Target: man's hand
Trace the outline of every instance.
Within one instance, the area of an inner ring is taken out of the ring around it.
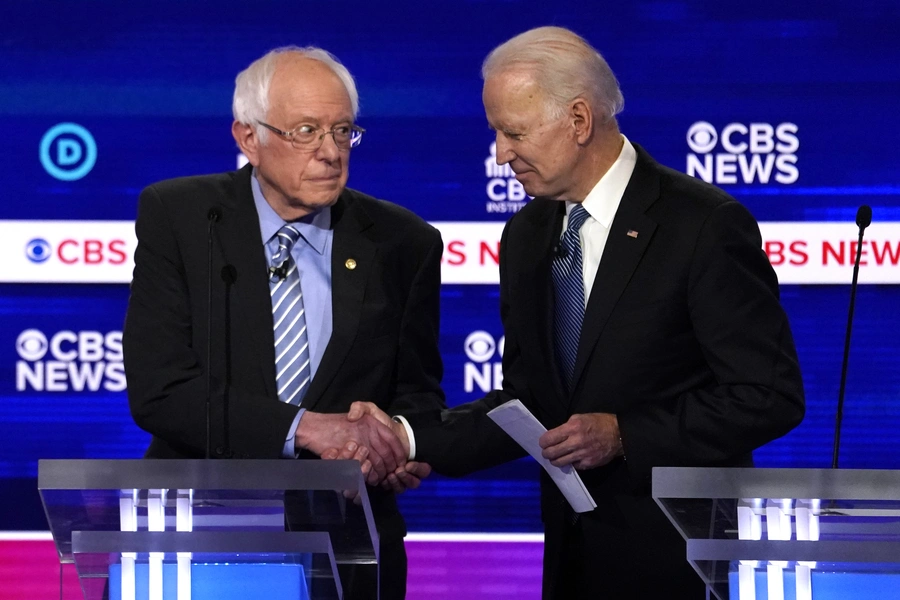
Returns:
[[[549,459],[554,466],[560,467],[571,464],[578,469],[589,469],[605,465],[622,452],[622,447],[616,415],[605,413],[589,413],[587,414],[575,414],[564,424],[545,433],[539,439],[543,457]]]
[[[408,461],[403,467],[399,467],[394,473],[389,474],[385,480],[381,485],[382,489],[392,490],[395,494],[399,494],[409,489],[417,489],[421,483],[421,480],[429,476],[432,470],[429,464],[415,461]]]
[[[383,489],[390,490],[397,494],[402,493],[408,489],[418,489],[422,479],[431,474],[431,467],[426,463],[410,461],[404,465],[397,468],[392,473],[388,473],[386,478],[380,483]],[[358,401],[352,404],[347,416],[349,421],[355,422],[366,417],[373,418],[393,431],[401,442],[406,456],[409,457],[409,441],[406,429],[402,424],[394,421],[373,403]]]
[[[408,452],[393,430],[368,414],[361,415],[358,419],[351,421],[344,414],[326,414],[307,411],[301,419],[295,435],[295,447],[309,450],[320,456],[327,450],[344,446],[351,441],[368,449],[368,459],[376,476],[373,481],[380,482],[390,473],[406,463]]]
[[[325,460],[356,460],[360,463],[360,467],[364,477],[369,484],[369,477],[374,476],[371,462],[367,459],[368,455],[368,449],[364,446],[359,446],[356,442],[350,441],[345,444],[343,448],[331,448],[325,451],[321,454],[321,458]],[[360,504],[359,492],[355,490],[344,490],[343,494],[345,498],[353,500],[355,504]]]
[[[404,451],[404,461],[409,455],[409,442],[406,428],[400,423],[394,421],[375,404],[368,402],[357,401],[352,404],[346,418],[353,423],[367,416],[373,418],[393,431],[402,444]],[[428,471],[430,474],[430,466]]]

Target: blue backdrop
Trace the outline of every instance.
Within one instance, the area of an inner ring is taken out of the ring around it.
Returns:
[[[900,221],[896,144],[900,138],[900,7],[892,0],[851,3],[816,0],[737,2],[707,1],[557,2],[501,0],[364,2],[238,1],[139,3],[97,0],[78,2],[31,1],[5,6],[0,33],[0,126],[7,137],[0,220],[133,220],[139,189],[163,178],[234,169],[238,154],[230,133],[234,75],[273,46],[316,44],[336,53],[356,77],[361,97],[360,122],[369,132],[353,155],[350,186],[409,207],[429,221],[503,222],[517,206],[502,182],[489,194],[485,163],[492,139],[480,105],[480,63],[493,46],[530,27],[552,23],[575,29],[603,53],[620,80],[627,104],[619,122],[624,133],[663,163],[683,171],[725,152],[727,125],[740,124],[730,141],[753,143],[750,124],[791,125],[777,147],[755,153],[772,164],[769,178],[740,169],[753,152],[731,152],[736,170],[714,169],[708,176],[747,205],[759,221],[846,221],[848,239],[855,238],[854,214],[861,203],[871,204],[876,222]],[[118,337],[129,292],[125,284],[0,283],[0,530],[46,529],[35,486],[37,458],[112,458],[141,456],[149,437],[132,424],[121,382]],[[897,305],[900,287],[867,284],[859,290],[848,385],[842,464],[848,467],[900,468],[900,379]],[[758,465],[828,467],[849,293],[847,285],[782,285],[782,297],[793,324],[809,402],[806,420],[797,430],[756,452]],[[434,477],[402,500],[412,531],[540,531],[535,463],[520,461],[461,481]],[[482,330],[499,343],[496,285],[444,284],[442,299],[442,347],[449,404],[481,397],[479,382],[466,381],[466,370],[500,358],[465,351],[471,333]],[[705,149],[709,137],[687,137],[695,123],[709,123],[720,145]],[[47,136],[52,127],[70,122],[84,128]],[[44,356],[44,372],[36,374],[34,356]],[[42,355],[42,339],[58,352]],[[765,147],[766,126],[757,142]]]

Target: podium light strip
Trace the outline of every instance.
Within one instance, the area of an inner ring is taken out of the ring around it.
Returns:
[[[176,499],[176,531],[183,532],[193,532],[193,489],[178,489]],[[192,553],[177,553],[177,600],[191,600],[191,571]]]
[[[739,600],[756,600],[755,573],[755,564],[749,564],[742,560],[738,567],[739,575],[738,581],[739,595]]]
[[[135,571],[136,553],[122,553],[120,558],[121,566],[120,597],[124,600],[134,600],[136,596],[136,576]],[[128,491],[124,490],[120,500],[120,531],[137,532],[137,490]]]
[[[769,600],[784,600],[784,567],[780,564],[773,563],[768,564],[766,568],[767,572],[767,591]]]
[[[405,542],[476,542],[499,543],[507,542],[510,543],[544,543],[544,535],[540,533],[450,533],[443,532],[433,533],[419,533],[409,533],[405,538]]]
[[[152,532],[165,532],[165,508],[168,489],[150,489],[148,493],[147,509],[148,513],[148,530]],[[163,553],[151,552],[149,556],[149,600],[163,600]]]

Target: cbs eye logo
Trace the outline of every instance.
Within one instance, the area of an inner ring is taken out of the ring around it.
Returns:
[[[34,329],[30,329],[22,332],[18,337],[16,343],[16,348],[19,355],[22,359],[31,362],[38,361],[46,355],[48,348],[48,341],[45,335],[41,331]]]
[[[463,348],[468,360],[463,366],[463,389],[467,394],[477,390],[486,393],[493,389],[498,389],[502,386],[503,374],[501,361],[505,343],[505,337],[500,337],[498,342],[489,332],[478,330],[472,332],[466,337]]]
[[[713,150],[718,142],[718,135],[716,130],[710,123],[701,121],[693,124],[689,129],[687,133],[687,142],[692,151],[697,153],[704,154]]]
[[[493,336],[485,331],[478,330],[473,332],[468,335],[464,343],[464,350],[470,361],[478,363],[483,363],[488,361],[494,356],[498,349],[498,345]],[[501,337],[499,344],[499,355],[503,354],[505,338]]]
[[[97,145],[91,133],[84,127],[75,123],[60,123],[50,128],[42,137],[39,148],[39,155],[40,161],[45,170],[53,177],[62,181],[73,181],[83,178],[91,171],[97,161]]]
[[[31,262],[39,264],[48,260],[52,254],[52,250],[50,245],[45,239],[39,238],[34,238],[26,244],[25,252],[27,257]]]

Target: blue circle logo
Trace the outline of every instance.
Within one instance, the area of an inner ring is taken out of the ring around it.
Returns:
[[[29,260],[34,263],[42,263],[46,261],[50,258],[52,251],[50,244],[46,240],[39,238],[35,238],[28,242],[25,249],[26,255]]]
[[[97,147],[94,138],[86,128],[74,123],[60,123],[49,129],[41,139],[39,155],[41,163],[47,172],[56,179],[64,181],[74,181],[82,178],[89,173],[96,163],[97,155]]]

